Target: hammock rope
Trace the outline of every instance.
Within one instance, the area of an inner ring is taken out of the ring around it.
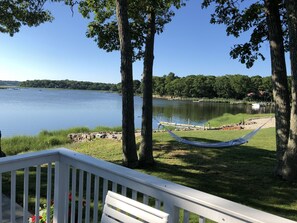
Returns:
[[[256,135],[259,130],[269,122],[272,118],[271,116],[271,118],[259,127],[258,128],[243,136],[239,138],[228,141],[221,142],[207,143],[208,142],[194,141],[187,140],[183,138],[182,138],[175,134],[169,129],[165,126],[161,124],[157,119],[156,121],[160,124],[158,125],[163,126],[164,129],[178,142],[186,144],[203,148],[224,148],[238,146],[246,143],[255,135]]]

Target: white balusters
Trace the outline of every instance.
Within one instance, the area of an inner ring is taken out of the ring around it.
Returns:
[[[90,222],[90,200],[91,194],[90,196],[91,188],[91,174],[89,173],[87,173],[87,177],[86,190],[86,201],[85,210],[86,208],[85,213],[85,222]]]
[[[112,190],[113,192],[117,192],[117,184],[114,182],[112,182]]]
[[[94,201],[93,216],[93,222],[96,223],[98,222],[98,207],[99,191],[99,182],[100,184],[99,177],[97,176],[95,176],[94,183],[94,199],[93,203]]]
[[[50,217],[51,217],[50,215],[51,201],[52,183],[52,164],[50,163],[48,163],[47,170],[47,193],[46,208],[47,212],[46,212],[47,214],[46,215],[47,223],[50,223],[51,221]]]
[[[102,202],[103,204],[101,205],[104,205],[104,202],[107,194],[108,188],[108,180],[107,179],[103,179],[103,185],[102,198]]]
[[[137,200],[137,191],[133,190],[132,191],[132,198],[133,200]]]
[[[125,196],[127,195],[127,187],[126,187],[122,185],[121,194]]]
[[[35,202],[35,215],[36,217],[38,223],[39,221],[39,216],[40,200],[40,176],[41,168],[42,167],[38,166],[36,168],[36,189],[35,193],[36,191],[35,199],[36,197]]]
[[[27,223],[28,221],[29,216],[28,215],[28,210],[29,194],[28,195],[29,187],[29,168],[25,168],[24,171],[24,187],[23,185],[24,189],[23,204],[23,223]]]
[[[11,171],[11,198],[10,203],[11,201],[10,206],[10,221],[11,223],[15,223],[15,214],[16,210],[15,212],[16,195],[16,171]]]
[[[184,210],[183,218],[183,222],[186,223],[190,222],[189,221],[189,219],[190,213],[188,211]]]
[[[74,167],[72,167],[72,179],[71,188],[72,186],[71,194],[72,198],[71,205],[71,213],[70,220],[71,218],[71,223],[75,223],[76,209],[76,185],[77,173],[77,169]]]
[[[161,207],[161,201],[157,199],[155,201],[155,207],[156,209],[160,209]]]
[[[205,218],[201,216],[199,216],[199,223],[206,223],[206,218]]]
[[[81,223],[82,221],[82,213],[83,197],[83,177],[84,173],[81,169],[79,172],[79,190],[78,205],[78,222]]]
[[[144,194],[143,197],[143,202],[144,204],[148,204],[149,197],[147,196],[149,195]]]

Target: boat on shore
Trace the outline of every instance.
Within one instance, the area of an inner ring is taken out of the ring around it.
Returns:
[[[169,122],[165,122],[161,121],[160,124],[164,126],[173,126],[179,128],[186,128],[201,129],[205,129],[206,127],[204,124],[203,126],[199,125],[187,124],[179,123]]]
[[[259,110],[261,106],[259,103],[253,103],[252,105],[252,109],[255,110]]]

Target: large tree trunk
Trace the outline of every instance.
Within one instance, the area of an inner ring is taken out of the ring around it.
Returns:
[[[149,166],[154,163],[152,143],[152,120],[153,112],[152,107],[153,109],[152,96],[152,81],[153,71],[154,49],[155,27],[155,12],[153,6],[152,9],[148,16],[148,31],[146,39],[145,52],[144,60],[143,83],[143,95],[142,118],[142,124],[141,135],[142,137],[140,146],[139,157],[139,162],[141,166]]]
[[[134,101],[133,86],[132,63],[132,52],[130,30],[128,21],[127,6],[127,0],[116,0],[116,11],[118,23],[118,28],[120,44],[121,58],[121,67],[122,89],[122,132],[123,130],[122,138],[123,160],[123,164],[128,167],[135,168],[138,164],[138,159],[136,149],[135,137],[134,116]]]
[[[287,180],[292,181],[297,180],[297,4],[296,0],[286,0],[285,4],[286,4],[288,24],[289,30],[289,41],[290,57],[291,67],[292,89],[291,115],[290,124],[290,131],[287,150],[285,151],[283,171],[283,178]]]
[[[276,130],[277,163],[276,170],[276,174],[282,176],[283,168],[284,160],[283,162],[284,153],[287,148],[288,139],[290,123],[290,103],[288,87],[286,69],[284,49],[283,40],[283,35],[280,18],[279,9],[280,0],[265,0],[266,14],[267,18],[268,30],[268,34],[270,46],[271,62],[272,75],[273,89],[273,93],[275,104]]]

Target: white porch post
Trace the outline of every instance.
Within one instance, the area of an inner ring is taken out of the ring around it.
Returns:
[[[179,208],[178,208],[173,205],[172,205],[170,201],[164,201],[164,211],[169,214],[169,221],[167,222],[172,223],[178,223],[179,221]]]
[[[68,198],[66,185],[67,187],[67,182],[70,178],[66,178],[67,174],[67,165],[59,161],[58,160],[55,164],[55,177],[54,196],[54,214],[53,223],[60,223],[64,222],[64,216],[66,212],[65,205],[67,197]]]

